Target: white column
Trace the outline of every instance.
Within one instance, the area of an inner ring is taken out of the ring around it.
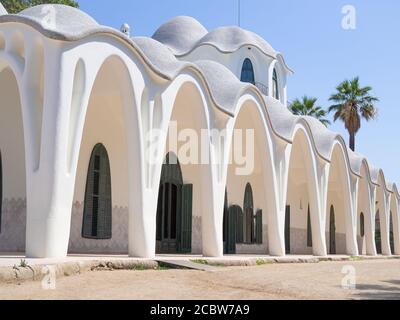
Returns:
[[[46,258],[65,257],[67,253],[70,229],[71,211],[75,177],[71,177],[67,171],[68,120],[71,101],[74,67],[62,60],[61,49],[53,42],[47,42],[45,48],[45,89],[39,165],[37,170],[27,170],[27,192],[29,196],[27,202],[26,256],[34,258]]]
[[[319,158],[316,165],[317,167],[317,187],[315,196],[311,197],[316,199],[311,202],[312,204],[314,202],[315,209],[318,214],[318,220],[312,221],[312,228],[313,250],[313,254],[316,256],[327,256],[326,235],[326,214],[327,202],[328,180],[330,164],[327,163]]]
[[[350,215],[346,215],[346,250],[348,255],[355,256],[359,255],[357,239],[357,182],[357,178],[350,175],[349,180],[350,186],[349,190],[350,192],[349,205]]]
[[[275,187],[276,201],[275,199],[276,208],[274,212],[268,214],[268,225],[267,223],[268,230],[269,252],[272,256],[286,256],[285,241],[285,224],[286,202],[288,185],[289,165],[290,154],[292,146],[277,139],[274,142],[274,152],[273,156],[274,161]]]
[[[365,208],[366,206],[365,219],[365,233],[366,249],[367,255],[376,256],[377,254],[375,239],[375,202],[376,200],[375,187],[366,181],[368,194],[365,200],[367,202]]]
[[[383,211],[380,215],[381,231],[381,236],[382,254],[385,255],[390,256],[391,254],[390,241],[390,218],[389,220],[390,214],[390,197],[384,188],[383,184],[382,189],[384,202],[382,207]]]

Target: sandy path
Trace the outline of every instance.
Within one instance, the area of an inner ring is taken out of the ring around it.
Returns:
[[[79,276],[59,278],[56,282],[56,290],[43,290],[40,282],[0,285],[0,299],[229,299],[372,299],[400,299],[400,260],[378,260],[376,261],[341,262],[330,262],[314,264],[277,264],[252,267],[221,268],[214,272],[207,272],[183,270],[117,271],[103,271],[89,272]],[[341,285],[344,275],[342,271],[344,266],[351,266],[355,268],[357,286],[356,290],[344,290]]]

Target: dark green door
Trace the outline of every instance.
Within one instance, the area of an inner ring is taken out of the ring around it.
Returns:
[[[286,206],[285,219],[285,248],[286,254],[290,254],[290,216],[291,210],[290,206]]]
[[[178,239],[179,241],[179,249],[178,247],[180,253],[190,253],[192,246],[192,207],[193,189],[193,185],[189,184],[182,186],[181,201],[181,206],[180,219],[178,219],[178,224],[180,225],[179,229],[180,231]]]
[[[375,237],[376,249],[378,254],[382,254],[381,236],[380,225],[380,214],[379,209],[376,214],[375,223]]]
[[[190,253],[192,247],[191,243],[192,239],[192,210],[193,188],[190,184],[184,186],[181,168],[176,155],[169,153],[163,165],[160,184],[158,200],[156,238],[157,242],[156,249],[156,253],[165,253],[169,254],[178,253]]]
[[[240,215],[243,219],[242,209],[239,206],[235,205],[236,206],[231,206],[229,209],[227,225],[228,225],[228,230],[226,236],[226,253],[229,254],[235,254],[236,252],[236,248],[237,238],[240,233],[238,224],[239,219]],[[241,226],[243,229],[243,224]]]
[[[331,206],[330,213],[330,229],[329,236],[330,240],[329,253],[332,254],[336,254],[336,232],[335,217],[335,213],[334,208],[335,207]]]

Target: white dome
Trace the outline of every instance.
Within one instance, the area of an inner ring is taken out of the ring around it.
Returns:
[[[45,4],[32,7],[22,11],[17,15],[27,17],[37,22],[48,30],[69,34],[73,34],[82,32],[82,30],[99,27],[98,23],[90,16],[82,11],[76,8],[64,5],[54,4]]]
[[[197,20],[191,17],[185,16],[179,16],[163,24],[154,34],[152,38],[162,43],[170,48],[175,55],[181,55],[186,53],[192,50],[195,46],[198,41],[205,36],[208,32]]]
[[[216,47],[221,51],[226,52],[233,52],[237,50],[246,45],[250,46],[254,46],[258,48],[266,54],[271,56],[276,57],[277,53],[270,44],[261,37],[255,33],[235,26],[229,27],[220,27],[209,33],[200,40],[196,45],[196,47],[203,45],[208,44],[212,45]]]

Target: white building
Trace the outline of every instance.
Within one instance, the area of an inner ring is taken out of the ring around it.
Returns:
[[[151,38],[130,36],[126,24],[123,32],[99,25],[90,17],[77,9],[58,5],[45,5],[27,9],[17,15],[9,15],[0,7],[0,201],[1,215],[0,252],[26,252],[27,257],[63,257],[70,253],[128,253],[132,256],[151,258],[157,253],[190,253],[218,257],[227,252],[282,255],[286,253],[324,255],[337,253],[377,255],[377,249],[386,255],[400,254],[399,213],[400,196],[395,184],[387,183],[383,171],[372,167],[364,157],[348,150],[342,137],[326,128],[315,118],[293,116],[286,107],[287,96],[286,79],[292,72],[280,54],[258,35],[237,27],[223,27],[210,32],[191,17],[178,17],[161,26]],[[208,161],[201,164],[182,162],[179,151],[185,144],[183,140],[174,145],[167,141],[174,122],[178,131],[187,128],[198,134],[205,132],[205,149],[209,154]],[[237,148],[233,134],[239,129],[250,129],[254,137],[254,169],[248,174],[237,174],[241,166],[228,162],[230,152]],[[176,154],[182,164],[162,165],[165,157],[174,158]],[[148,162],[148,139],[153,139],[151,153],[156,155],[156,162]],[[214,137],[215,131],[227,133],[224,143]]]

